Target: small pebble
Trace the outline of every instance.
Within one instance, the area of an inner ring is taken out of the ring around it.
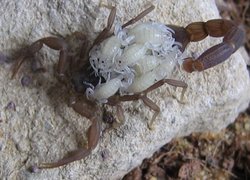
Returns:
[[[104,162],[106,160],[110,157],[110,153],[108,149],[105,149],[101,151],[101,156]]]
[[[32,173],[37,173],[41,171],[39,168],[40,167],[34,166],[32,166],[27,169]]]
[[[8,62],[8,59],[6,55],[4,55],[1,51],[0,54],[0,64],[4,64],[4,63]]]
[[[12,101],[10,101],[5,108],[7,110],[12,110],[16,111],[16,106],[14,102]]]
[[[31,84],[32,80],[30,76],[25,75],[21,78],[21,82],[22,86],[29,86]]]

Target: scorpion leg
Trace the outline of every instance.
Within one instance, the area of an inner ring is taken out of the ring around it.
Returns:
[[[234,23],[232,21],[220,19],[216,19],[205,22],[198,22],[189,24],[185,29],[188,34],[189,40],[192,42],[200,41],[209,35],[213,37],[223,37],[223,41],[219,44],[214,46],[207,50],[196,59],[190,57],[185,59],[183,63],[183,69],[188,72],[198,71],[202,71],[212,67],[223,62],[227,59],[244,43],[245,35],[244,31]]]
[[[100,5],[106,7],[110,9],[111,9],[111,11],[108,20],[107,27],[103,29],[103,30],[97,37],[94,41],[93,46],[98,44],[102,42],[104,40],[112,35],[114,33],[111,30],[112,26],[114,23],[116,12],[116,8],[112,6],[102,5]],[[124,28],[128,26],[133,24],[141,19],[149,13],[155,8],[152,4],[151,6],[142,12],[134,18],[130,20],[126,23],[122,25],[122,28]]]
[[[144,91],[147,93],[161,86],[166,83],[172,86],[177,87],[181,87],[182,89],[182,91],[180,100],[182,103],[184,96],[184,95],[188,86],[185,82],[177,80],[171,79],[164,79],[162,80],[161,80],[151,86],[146,90]]]
[[[112,124],[112,128],[117,128],[123,125],[125,121],[124,111],[121,105],[119,104],[117,104],[116,107],[116,111],[117,119],[119,119]]]
[[[141,19],[152,11],[153,11],[155,7],[156,6],[152,5],[150,7],[143,11],[138,15],[130,20],[124,24],[123,23],[122,28],[124,28],[135,23]]]
[[[151,120],[148,124],[149,129],[153,129],[152,123],[153,125],[153,123],[160,111],[160,109],[153,101],[148,98],[146,93],[142,92],[137,94],[132,95],[116,96],[114,96],[108,99],[109,100],[108,104],[113,105],[119,102],[126,101],[135,101],[141,99],[146,106],[147,106],[155,112]]]
[[[65,41],[63,39],[55,37],[47,37],[38,40],[32,44],[31,45],[30,47],[25,50],[27,51],[23,53],[17,60],[14,64],[11,78],[15,78],[14,77],[20,68],[25,59],[31,57],[43,47],[43,43],[52,49],[61,51],[60,52],[60,55],[57,69],[58,73],[60,76],[64,76],[65,70],[66,72],[67,54],[67,45]]]
[[[140,93],[139,93],[132,95],[115,96],[113,96],[108,99],[108,103],[106,103],[113,106],[117,106],[117,104],[121,103],[119,102],[128,101],[134,101],[139,100],[141,99],[144,103],[147,106],[151,109],[155,110],[153,111],[158,111],[158,109],[154,106],[152,101],[145,95],[147,94],[142,92]],[[154,116],[158,116],[157,115],[153,115],[153,116],[154,120],[155,118]],[[157,112],[154,114],[158,114]]]
[[[100,123],[102,119],[102,116],[100,107],[98,106],[93,102],[88,100],[84,97],[83,99],[79,99],[79,97],[76,101],[75,98],[72,100],[71,101],[71,105],[72,107],[76,112],[89,119],[92,123],[88,130],[87,136],[88,138],[88,149],[93,150],[96,146],[99,140],[100,135],[101,131],[101,125]]]
[[[108,19],[107,25],[103,30],[97,37],[94,41],[94,42],[92,46],[92,48],[95,44],[96,45],[100,43],[107,38],[109,37],[114,33],[111,30],[112,26],[114,23],[115,18],[116,14],[116,7],[112,6],[110,7],[105,5],[101,5],[111,9]]]
[[[179,87],[183,88],[182,91],[180,101],[183,101],[184,94],[187,88],[187,84],[185,82],[177,80],[171,79],[163,79],[154,84],[144,91],[144,93],[147,93],[161,86],[166,83],[175,87]],[[142,99],[145,105],[146,105],[151,109],[155,111],[155,112],[151,120],[148,124],[149,129],[153,129],[153,124],[156,118],[160,112],[160,108],[151,100],[145,96],[144,96],[140,99]]]
[[[13,66],[12,70],[12,74],[11,79],[13,79],[16,74],[25,60],[27,59],[25,58],[31,57],[34,53],[38,51],[42,48],[42,44],[37,42],[36,42],[32,44],[29,49],[27,49],[25,53],[24,51],[21,55],[16,61]]]
[[[159,115],[160,111],[160,107],[150,99],[146,96],[142,96],[141,99],[146,106],[147,106],[154,111],[156,112],[154,113],[152,118],[151,119],[149,123],[148,121],[148,127],[151,131],[152,130],[154,129],[153,124],[157,116]]]
[[[160,109],[152,100],[147,97],[147,93],[148,93],[161,86],[166,83],[173,86],[183,88],[181,96],[181,101],[182,101],[184,94],[187,88],[187,84],[184,82],[176,80],[170,79],[163,79],[154,84],[147,89],[140,93],[139,93],[132,95],[114,96],[110,97],[107,104],[114,106],[116,106],[119,102],[126,101],[133,101],[141,99],[146,106],[147,106],[155,112],[151,120],[148,124],[149,129],[153,129],[153,123],[158,115],[160,111]]]
[[[54,168],[68,164],[75,161],[80,160],[88,156],[95,147],[97,146],[99,139],[101,131],[101,123],[100,125],[101,120],[98,118],[102,117],[98,112],[94,112],[100,110],[91,102],[85,101],[85,98],[83,102],[83,100],[78,100],[76,101],[74,97],[71,101],[71,104],[72,108],[78,113],[85,117],[89,118],[91,122],[91,124],[89,128],[88,127],[87,135],[88,143],[87,147],[84,147],[76,150],[72,152],[67,156],[56,162],[52,163],[43,163],[36,167],[39,169],[43,169]]]
[[[52,163],[43,163],[37,166],[31,168],[34,169],[46,169],[59,167],[70,163],[74,161],[79,160],[89,155],[91,151],[92,150],[90,150],[86,148],[81,148],[83,149],[74,150],[76,151],[71,152],[69,156],[67,156],[60,160],[56,162]]]

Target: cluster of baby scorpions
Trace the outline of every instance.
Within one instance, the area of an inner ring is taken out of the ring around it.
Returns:
[[[233,22],[229,20],[217,19],[210,20],[206,22],[194,22],[185,27],[150,22],[138,24],[131,28],[126,28],[138,21],[153,10],[155,6],[151,6],[134,18],[122,25],[118,24],[115,25],[115,30],[112,30],[116,13],[116,8],[112,6],[106,28],[101,32],[90,46],[90,48],[83,48],[83,56],[79,61],[73,62],[69,61],[68,46],[65,39],[56,37],[48,37],[40,39],[30,45],[25,52],[17,60],[14,64],[12,78],[14,77],[24,61],[28,58],[33,56],[45,45],[60,52],[59,61],[57,65],[57,73],[60,80],[65,81],[73,85],[73,89],[75,96],[71,98],[70,105],[76,112],[89,119],[91,123],[87,133],[88,145],[71,153],[71,154],[54,163],[42,163],[35,167],[39,169],[53,168],[61,166],[86,157],[97,145],[100,136],[102,116],[100,115],[102,111],[102,104],[105,104],[116,107],[117,116],[119,121],[123,122],[125,118],[122,109],[121,102],[140,100],[154,112],[150,125],[160,112],[160,108],[146,95],[150,92],[166,83],[173,86],[183,88],[183,93],[188,85],[184,82],[172,79],[168,79],[176,66],[180,65],[185,72],[203,71],[216,65],[226,60],[243,44],[244,38],[244,31]],[[184,58],[182,53],[190,42],[196,42],[202,40],[208,36],[215,37],[223,37],[223,41],[207,50],[196,59],[190,57]],[[89,43],[86,36],[82,36],[82,40],[85,45]]]

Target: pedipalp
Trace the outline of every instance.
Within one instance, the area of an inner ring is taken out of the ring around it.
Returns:
[[[58,50],[60,51],[59,60],[57,68],[57,73],[58,71],[59,76],[64,76],[67,61],[67,44],[63,39],[55,37],[47,37],[38,40],[30,45],[29,48],[25,49],[25,52],[18,58],[13,66],[12,74],[11,78],[13,79],[16,74],[25,60],[28,58],[33,56],[45,45],[51,48],[51,49]]]
[[[244,43],[245,35],[244,30],[243,30],[233,22],[229,20],[218,19],[214,19],[206,22],[197,22],[189,24],[185,29],[186,38],[185,38],[185,43],[183,43],[184,49],[188,42],[196,42],[202,40],[208,36],[215,37],[223,37],[223,41],[220,43],[210,48],[203,53],[196,59],[190,57],[185,59],[183,63],[183,69],[188,72],[198,71],[202,71],[215,66],[223,62],[227,59]]]

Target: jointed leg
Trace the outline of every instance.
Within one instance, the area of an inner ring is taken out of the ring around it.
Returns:
[[[148,128],[151,130],[155,129],[153,128],[153,124],[156,118],[160,112],[160,109],[158,105],[155,104],[157,103],[155,103],[146,96],[142,96],[142,98],[141,98],[145,105],[149,107],[151,109],[155,111],[155,112],[151,120],[150,121],[149,123],[148,121]]]
[[[164,81],[168,84],[173,86],[176,87],[181,87],[182,88],[182,92],[180,98],[180,102],[183,102],[185,92],[186,92],[188,86],[185,82],[177,80],[169,79],[165,79]]]
[[[145,10],[135,17],[124,24],[123,23],[122,28],[124,28],[135,23],[151,12],[153,9],[154,11],[155,6],[151,5],[150,7]]]
[[[109,97],[109,101],[110,105],[113,105],[119,102],[126,101],[133,101],[141,99],[146,106],[147,106],[154,111],[155,111],[155,112],[151,120],[148,124],[149,129],[153,129],[153,125],[152,127],[153,122],[156,118],[158,115],[160,111],[160,109],[153,101],[148,98],[146,93],[142,92],[142,93],[131,95],[118,96],[114,96],[110,98]]]
[[[56,162],[48,163],[43,163],[37,166],[38,169],[43,169],[54,168],[62,166],[78,160],[80,160],[88,156],[91,152],[96,146],[98,142],[100,134],[100,123],[98,120],[94,119],[91,120],[92,123],[88,130],[87,134],[88,140],[88,146],[86,147],[81,148],[71,152],[70,153],[69,155]]]
[[[81,99],[76,99],[75,101],[71,101],[71,105],[72,107],[76,112],[89,119],[92,123],[88,130],[87,134],[88,140],[88,149],[92,149],[91,150],[95,148],[99,140],[100,135],[101,131],[101,124],[102,116],[100,108],[93,103],[94,102],[89,101],[85,98]]]
[[[184,92],[185,93],[188,86],[185,82],[177,80],[171,79],[164,79],[160,81],[159,81],[147,89],[146,88],[145,93],[147,93],[161,86],[166,83],[170,85],[175,87],[179,87],[183,88],[182,91],[180,101],[183,101],[184,96]]]
[[[140,93],[132,95],[116,96],[112,96],[112,97],[108,99],[108,104],[113,105],[113,106],[118,104],[119,102],[126,101],[133,101],[141,99],[146,106],[147,106],[155,112],[151,120],[148,124],[149,129],[152,129],[153,125],[153,123],[158,115],[160,111],[160,108],[151,100],[147,97],[147,93],[148,93],[161,86],[166,83],[173,86],[183,88],[181,96],[181,101],[187,88],[187,84],[184,82],[176,80],[170,79],[163,79],[154,84],[144,91]]]
[[[43,47],[43,43],[52,49],[61,51],[60,52],[60,55],[58,64],[58,68],[57,71],[60,76],[64,76],[67,66],[66,67],[67,60],[67,56],[68,52],[67,49],[67,45],[65,41],[63,39],[55,37],[46,37],[48,38],[43,38],[33,43],[17,60],[14,65],[11,78],[15,78],[14,77],[18,71],[22,64],[26,59],[27,58],[31,57]]]
[[[98,35],[93,44],[93,46],[98,44],[102,42],[104,40],[112,35],[114,33],[111,30],[112,27],[114,23],[116,12],[116,8],[112,6],[102,5],[100,5],[111,9],[110,16],[109,14],[108,20],[107,27],[103,29],[103,31]],[[152,4],[151,6],[142,12],[137,16],[134,18],[130,20],[126,23],[122,25],[122,28],[124,28],[128,26],[133,24],[141,19],[149,13],[155,8]]]
[[[70,155],[65,157],[62,159],[56,162],[52,163],[43,163],[37,166],[33,167],[33,169],[46,169],[59,167],[70,163],[75,161],[80,160],[87,156],[91,153],[91,150],[86,148],[82,148],[77,150],[76,150],[70,153]]]
[[[116,13],[116,8],[112,6],[111,7],[103,5],[101,5],[112,9],[111,10],[111,11],[109,15],[107,25],[103,30],[97,37],[94,41],[93,46],[98,44],[102,42],[104,40],[112,35],[114,33],[111,30],[112,27],[115,19]]]
[[[183,101],[184,94],[187,88],[187,84],[185,82],[177,80],[171,79],[164,79],[156,83],[144,91],[145,95],[146,94],[151,91],[161,86],[166,83],[175,87],[179,87],[183,88],[180,101]],[[151,120],[148,124],[149,129],[153,129],[153,124],[160,111],[160,108],[151,100],[146,96],[142,96],[141,100],[142,99],[145,105],[146,105],[151,109],[155,111],[155,112]]]

